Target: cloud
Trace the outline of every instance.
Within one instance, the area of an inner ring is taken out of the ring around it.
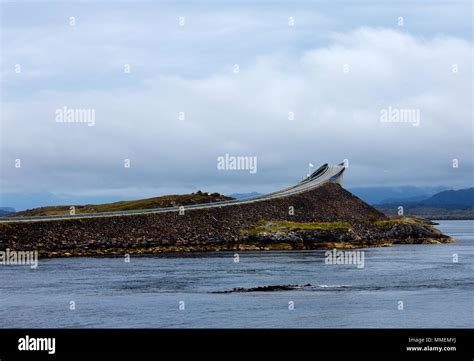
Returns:
[[[309,45],[297,50],[276,46],[263,52],[242,52],[239,73],[233,74],[233,61],[216,59],[232,46],[211,32],[205,31],[205,41],[198,41],[199,55],[192,59],[201,61],[205,71],[199,72],[200,62],[192,64],[193,72],[172,71],[173,67],[154,66],[153,62],[189,64],[185,55],[195,53],[196,47],[181,51],[178,46],[180,35],[175,34],[166,54],[147,52],[146,40],[153,41],[145,27],[139,27],[131,42],[117,43],[101,48],[89,32],[74,35],[75,43],[64,42],[57,60],[51,48],[59,45],[46,28],[41,36],[43,47],[20,50],[27,54],[43,49],[36,71],[37,79],[15,79],[8,75],[7,81],[20,95],[7,97],[3,104],[3,167],[2,186],[4,192],[48,192],[78,194],[137,195],[205,189],[226,192],[257,190],[270,191],[298,180],[307,170],[307,163],[339,162],[346,158],[351,162],[346,180],[351,186],[395,184],[469,185],[472,180],[472,43],[460,38],[445,36],[419,37],[409,33],[385,28],[364,27],[342,32],[328,32],[326,41],[305,39]],[[258,174],[218,171],[215,159],[225,154],[258,156]],[[96,109],[96,125],[55,123],[55,109],[63,107]],[[380,122],[380,111],[388,107],[419,109],[421,116],[420,125]],[[228,32],[241,51],[244,42],[230,25]],[[127,57],[132,60],[132,74],[123,74],[120,68]],[[59,65],[60,72],[40,71],[49,61]],[[67,74],[69,59],[72,69],[80,69],[81,81],[75,73]],[[126,34],[117,27],[107,33],[112,36]],[[248,21],[249,29],[264,26],[259,22]],[[38,89],[22,96],[29,83]],[[13,166],[16,158],[22,158],[22,167],[18,169]],[[453,157],[459,159],[460,167],[456,169],[451,166]],[[184,44],[190,46],[194,38],[187,33]],[[123,159],[131,159],[131,169],[124,168]],[[222,52],[216,52],[214,40],[223,45]],[[212,44],[210,54],[203,54],[205,44]],[[275,41],[271,31],[267,29],[269,41]],[[294,112],[295,120],[288,120],[288,112]],[[178,119],[180,111],[185,113],[185,120]],[[156,36],[158,45],[166,40]],[[229,24],[239,23],[237,19],[230,19]],[[84,69],[77,68],[84,60]],[[459,71],[453,74],[454,63]],[[74,79],[81,83],[74,87]],[[98,50],[87,53],[87,48]]]

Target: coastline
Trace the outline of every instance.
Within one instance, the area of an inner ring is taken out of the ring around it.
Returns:
[[[252,251],[273,251],[314,250],[327,250],[336,249],[340,250],[349,249],[374,248],[383,247],[391,247],[398,244],[443,244],[457,242],[451,237],[440,239],[429,238],[419,239],[414,239],[402,241],[398,240],[387,240],[373,241],[364,243],[334,242],[327,242],[311,245],[305,244],[283,243],[275,243],[261,244],[249,243],[206,245],[198,245],[186,246],[182,245],[168,246],[160,246],[145,248],[120,248],[86,249],[82,248],[60,250],[56,251],[39,251],[39,258],[79,257],[122,257],[125,255],[145,255],[194,253],[215,252],[226,252],[237,251],[241,252]]]

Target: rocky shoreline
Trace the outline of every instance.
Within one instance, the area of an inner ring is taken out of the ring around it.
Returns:
[[[181,215],[176,212],[123,216],[10,223],[0,223],[0,249],[25,250],[37,250],[40,257],[103,256],[122,256],[126,254],[154,254],[223,251],[304,250],[321,249],[344,249],[391,246],[395,244],[437,244],[453,242],[453,239],[443,234],[427,221],[413,217],[397,217],[389,218],[335,183],[329,183],[310,191],[283,198],[225,207],[191,210]]]
[[[40,258],[75,257],[121,257],[125,255],[150,255],[169,254],[192,253],[219,252],[226,252],[267,251],[316,250],[341,249],[354,249],[363,248],[390,247],[397,244],[439,244],[456,242],[451,238],[442,240],[430,238],[426,238],[402,242],[398,240],[384,240],[353,244],[349,243],[334,243],[330,242],[317,244],[310,246],[305,245],[301,247],[296,246],[290,243],[252,244],[214,245],[186,246],[153,247],[147,248],[115,248],[93,249],[67,249],[55,251],[44,251],[40,250],[38,254]]]
[[[345,241],[321,242],[302,242],[298,240],[291,241],[287,239],[282,240],[272,237],[268,238],[261,237],[259,241],[236,243],[226,243],[224,242],[212,244],[188,245],[179,245],[144,247],[124,248],[120,247],[100,248],[91,249],[87,248],[79,248],[55,250],[39,250],[39,257],[43,258],[66,257],[79,257],[83,256],[96,257],[120,256],[129,255],[147,255],[168,254],[191,253],[218,252],[241,252],[250,251],[315,250],[340,249],[350,249],[384,247],[389,247],[399,244],[442,244],[456,242],[453,238],[447,236],[441,237],[408,238],[404,239],[377,239],[352,241],[352,240]]]

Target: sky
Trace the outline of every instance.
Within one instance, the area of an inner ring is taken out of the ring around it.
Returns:
[[[472,1],[365,1],[200,1],[1,1],[1,205],[22,209],[45,204],[88,203],[148,197],[201,190],[229,194],[239,192],[269,192],[294,184],[309,172],[308,164],[350,162],[344,178],[345,187],[411,186],[460,188],[473,187],[473,76]],[[216,160],[224,155],[257,158],[258,171],[218,169]],[[57,112],[65,108],[94,110],[94,122],[57,122]],[[407,122],[396,122],[395,113],[406,110],[410,112]],[[382,121],[382,112],[393,114],[388,121]]]

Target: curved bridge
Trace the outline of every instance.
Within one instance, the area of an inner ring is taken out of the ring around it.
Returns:
[[[128,215],[173,212],[177,212],[181,210],[194,209],[202,209],[220,207],[243,204],[252,203],[271,199],[280,198],[308,191],[321,185],[328,182],[341,182],[343,173],[346,169],[344,163],[333,165],[324,164],[305,179],[296,185],[271,193],[242,200],[234,200],[192,205],[150,209],[126,211],[107,212],[95,213],[86,213],[74,215],[33,216],[27,217],[0,217],[0,222],[25,222],[70,219],[100,217],[123,216]]]

